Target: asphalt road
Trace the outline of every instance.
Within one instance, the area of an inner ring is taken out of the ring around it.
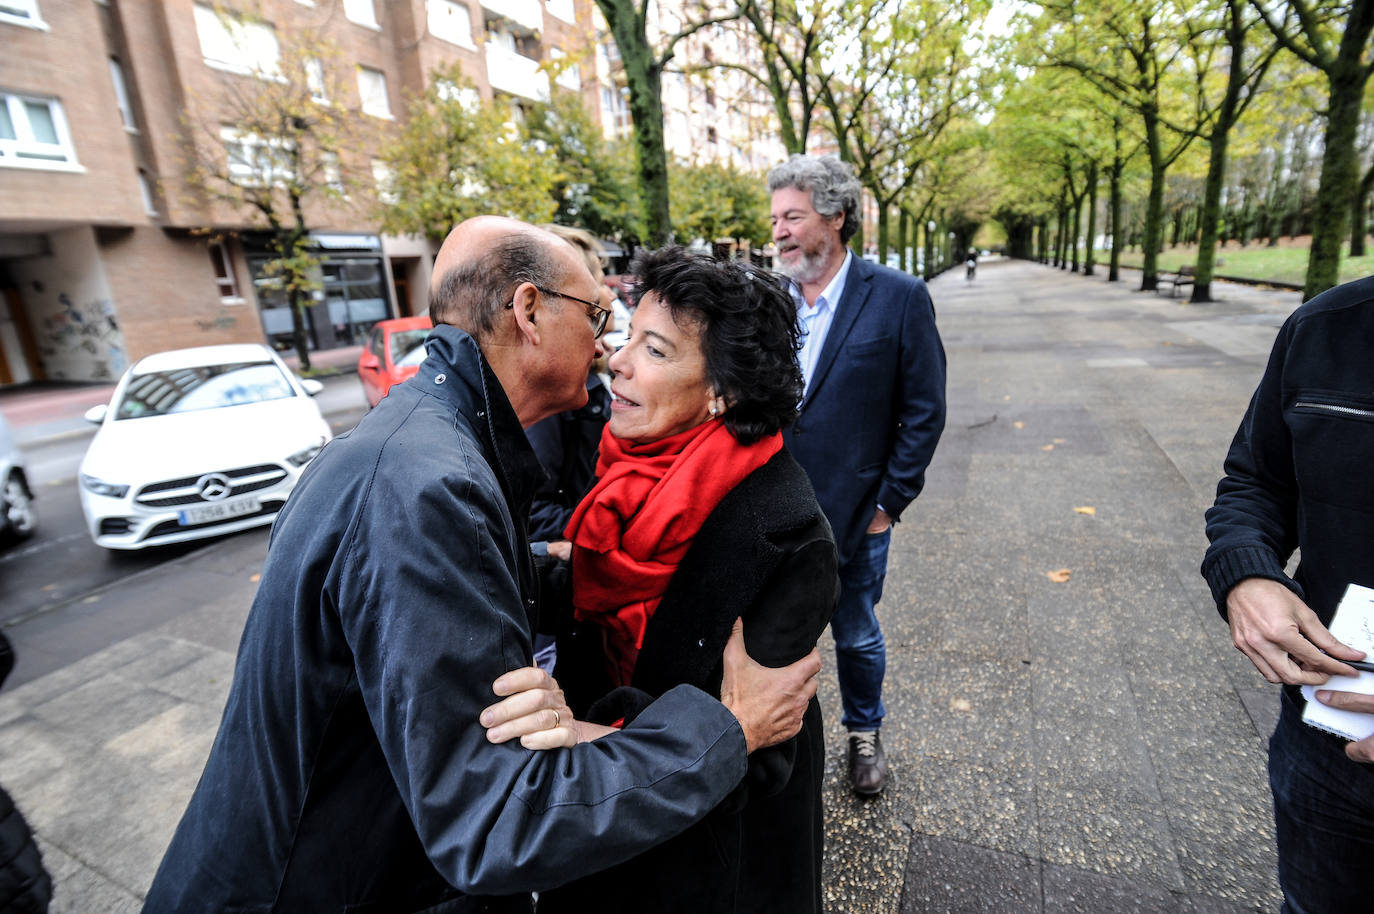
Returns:
[[[78,468],[95,430],[88,431],[79,430],[23,447],[30,479],[35,489],[39,527],[31,539],[0,551],[0,625],[18,648],[19,664],[8,684],[17,685],[51,671],[131,634],[130,624],[159,624],[178,611],[195,605],[195,594],[188,594],[186,601],[169,602],[156,615],[140,621],[108,619],[88,608],[96,602],[94,594],[139,575],[156,574],[163,563],[203,550],[265,553],[268,527],[213,539],[134,551],[109,551],[93,544],[81,511],[77,487]],[[317,399],[335,434],[353,427],[368,408],[356,375],[346,374],[323,380],[326,388]]]

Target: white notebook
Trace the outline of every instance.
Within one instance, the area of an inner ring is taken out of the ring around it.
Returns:
[[[1315,699],[1316,690],[1329,690],[1374,694],[1374,673],[1362,672],[1356,677],[1332,676],[1324,685],[1300,687],[1307,701],[1303,715],[1303,722],[1350,740],[1360,740],[1374,733],[1374,714],[1338,710],[1322,704]],[[1350,583],[1328,628],[1338,640],[1367,654],[1365,660],[1374,660],[1374,589]]]

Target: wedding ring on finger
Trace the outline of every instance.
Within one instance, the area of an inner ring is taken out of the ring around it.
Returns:
[[[553,713],[555,718],[555,722],[553,726],[554,729],[558,728],[561,724],[561,716],[557,710],[553,708]]]

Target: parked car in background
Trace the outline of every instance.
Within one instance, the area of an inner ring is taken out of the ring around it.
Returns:
[[[36,516],[32,505],[33,493],[27,478],[23,456],[12,431],[4,418],[0,415],[0,541],[13,541],[23,539],[31,535],[36,526]]]
[[[415,374],[426,355],[424,344],[433,326],[428,316],[382,320],[374,326],[359,358],[358,374],[370,407],[375,407],[393,385],[406,380]]]
[[[96,544],[109,549],[131,550],[229,533],[272,522],[306,466],[333,436],[313,397],[324,388],[318,381],[298,379],[272,350],[260,344],[231,344],[169,351],[142,358],[122,375],[109,404],[93,407],[85,417],[100,426],[80,466],[79,491],[88,529]]]

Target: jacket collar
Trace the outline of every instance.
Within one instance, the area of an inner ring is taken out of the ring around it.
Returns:
[[[446,402],[472,426],[499,480],[514,516],[522,518],[527,515],[530,501],[544,478],[544,473],[504,390],[476,341],[464,331],[448,325],[437,325],[427,339],[427,357],[414,379],[423,391]]]

